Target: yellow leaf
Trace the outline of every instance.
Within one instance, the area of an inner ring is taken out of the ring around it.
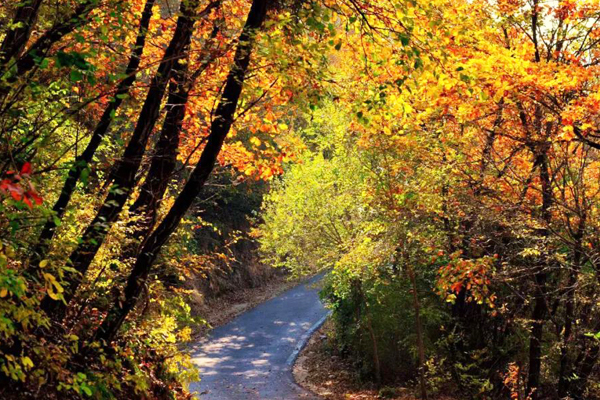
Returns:
[[[56,280],[54,276],[48,273],[43,273],[43,276],[45,280],[51,282],[51,283],[56,282]]]
[[[64,290],[63,288],[53,275],[47,273],[43,273],[43,277],[47,282],[46,287],[48,296],[54,300],[59,300],[63,297],[60,295]]]
[[[33,368],[34,365],[32,361],[29,357],[25,356],[21,358],[21,361],[24,367],[27,369]]]
[[[54,300],[59,300],[59,295],[52,290],[51,289],[51,285],[48,289],[47,293],[50,298]]]
[[[1,289],[0,290],[0,298],[2,298],[6,297],[8,293],[7,289],[3,288]]]

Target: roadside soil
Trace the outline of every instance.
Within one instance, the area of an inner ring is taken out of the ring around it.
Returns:
[[[294,378],[301,387],[318,395],[327,400],[373,400],[377,399],[418,400],[412,389],[402,388],[394,388],[393,392],[389,391],[385,397],[380,396],[380,392],[373,387],[360,383],[354,373],[351,363],[338,355],[329,345],[328,338],[332,331],[332,323],[328,320],[312,337],[300,354],[293,368]],[[449,397],[436,397],[431,400],[456,400]]]
[[[273,277],[263,284],[256,287],[237,290],[234,292],[227,293],[214,298],[201,299],[194,304],[194,314],[202,316],[206,321],[206,325],[198,327],[195,334],[202,336],[207,333],[210,329],[223,325],[229,322],[239,315],[295,286],[300,283],[303,279],[290,279],[288,275],[276,274]]]

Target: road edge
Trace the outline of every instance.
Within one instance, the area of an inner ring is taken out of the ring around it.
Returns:
[[[307,388],[299,384],[296,380],[294,373],[294,366],[299,356],[302,351],[306,346],[312,337],[323,325],[330,316],[331,314],[331,310],[327,310],[329,311],[307,331],[301,338],[294,351],[288,358],[286,361],[288,368],[288,373],[291,379],[291,383],[299,390],[313,396],[317,399],[322,398],[318,394]]]
[[[295,363],[300,353],[306,346],[308,342],[314,333],[324,324],[327,319],[331,314],[330,309],[324,316],[306,331],[299,341],[291,355],[290,355],[286,361],[287,367],[292,367]]]

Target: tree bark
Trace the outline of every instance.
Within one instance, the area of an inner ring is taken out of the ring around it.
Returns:
[[[252,5],[242,32],[240,36],[233,63],[229,73],[211,125],[211,131],[206,145],[201,155],[200,160],[183,189],[164,219],[150,236],[143,246],[128,280],[124,293],[124,302],[116,301],[96,333],[96,338],[108,343],[113,340],[128,314],[134,307],[145,285],[153,263],[162,247],[174,231],[185,214],[201,191],[213,168],[224,141],[230,130],[248,69],[251,55],[255,42],[255,35],[262,25],[266,17],[268,5],[272,0],[253,0]]]
[[[539,390],[541,379],[541,350],[543,335],[544,320],[546,313],[546,306],[541,294],[538,294],[535,299],[534,308],[531,317],[532,321],[532,328],[530,336],[529,366],[527,392],[531,397],[534,400],[539,398]],[[535,281],[540,293],[546,282],[546,275],[543,273],[536,273]]]
[[[543,260],[541,268],[534,272],[534,279],[536,286],[537,292],[535,297],[534,306],[531,317],[532,321],[532,328],[530,336],[529,353],[529,365],[527,391],[532,400],[536,400],[540,398],[539,390],[541,382],[541,360],[543,336],[543,332],[547,310],[545,295],[546,295],[546,288],[547,274],[544,268],[549,260]],[[539,173],[542,188],[542,201],[541,216],[546,226],[542,230],[541,235],[544,239],[548,237],[548,231],[551,220],[550,208],[552,200],[551,186],[547,153],[547,149],[541,149],[541,154],[538,155]],[[543,245],[547,245],[544,241]]]
[[[365,316],[367,324],[367,329],[371,340],[373,355],[373,360],[375,372],[375,379],[377,387],[381,387],[382,380],[381,377],[381,370],[378,343],[372,324],[372,320],[368,310],[368,307],[365,301]]]
[[[14,17],[12,21],[14,28],[10,28],[0,46],[0,77],[6,72],[5,68],[9,64],[11,60],[16,59],[20,56],[30,38],[31,34],[39,13],[43,0],[26,1],[22,4],[18,6]]]
[[[410,262],[407,258],[406,263],[407,271],[411,282],[413,295],[413,305],[415,312],[415,324],[417,336],[417,345],[419,357],[419,368],[420,390],[421,399],[426,400],[427,398],[427,394],[425,378],[425,349],[424,345],[422,323],[420,315],[420,304],[418,296],[416,279],[414,269],[409,263]]]
[[[193,34],[195,22],[200,15],[197,11],[200,0],[181,1],[180,15],[175,32],[156,73],[151,82],[149,91],[139,116],[136,127],[121,159],[116,165],[108,179],[112,183],[108,194],[93,220],[82,235],[81,243],[73,252],[70,257],[70,261],[79,275],[73,274],[70,278],[63,294],[67,305],[73,297],[113,223],[117,220],[119,215],[136,183],[136,175],[140,167],[147,143],[157,121],[167,85],[172,76],[173,68],[185,55]],[[62,302],[54,301],[47,295],[42,302],[42,309],[57,319],[62,319],[67,308]],[[204,11],[208,13],[214,8],[216,3],[212,2]]]
[[[575,288],[578,279],[583,253],[582,243],[586,222],[585,213],[580,219],[575,236],[575,249],[573,257],[573,264],[569,272],[567,287],[565,311],[565,322],[561,350],[558,389],[558,393],[560,398],[566,397],[569,393],[570,380],[568,379],[571,372],[569,356],[569,348],[572,338],[573,324],[575,320]]]
[[[597,364],[600,353],[600,347],[595,339],[590,339],[594,342],[588,349],[583,343],[581,353],[576,362],[575,374],[577,378],[569,383],[569,394],[573,399],[580,400],[586,400],[584,395],[589,378]],[[597,323],[592,332],[600,330],[600,323]]]
[[[134,225],[136,236],[144,238],[150,230],[154,227],[158,210],[176,166],[181,131],[190,94],[196,79],[214,60],[213,50],[215,39],[219,30],[216,23],[209,39],[205,44],[200,54],[201,63],[196,71],[190,75],[189,63],[180,63],[176,66],[169,90],[169,94],[166,107],[167,111],[158,141],[155,147],[147,177],[140,190],[140,194],[130,209],[132,215],[141,217],[140,221]]]
[[[33,69],[36,64],[35,62],[36,58],[42,58],[49,50],[56,43],[79,27],[89,22],[91,13],[98,5],[98,0],[87,0],[79,5],[73,12],[62,21],[55,24],[37,39],[16,62],[16,74],[8,77],[7,82],[12,83]],[[1,101],[8,92],[7,88],[3,88],[0,92],[0,99]],[[0,71],[0,77],[7,71]]]
[[[146,40],[149,25],[155,0],[147,0],[143,11],[135,44],[125,71],[126,76],[118,85],[114,95],[106,107],[84,151],[75,159],[74,164],[69,172],[58,199],[53,207],[53,218],[48,219],[42,230],[30,261],[30,273],[37,268],[39,263],[47,252],[57,226],[56,220],[61,220],[72,197],[82,173],[89,165],[109,129],[115,115],[136,79],[136,73],[139,67]]]

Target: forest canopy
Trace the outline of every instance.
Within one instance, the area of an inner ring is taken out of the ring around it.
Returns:
[[[186,384],[199,378],[185,346],[204,317],[193,312],[191,282],[213,283],[208,269],[229,268],[243,239],[264,265],[283,268],[295,277],[328,271],[322,295],[332,310],[336,344],[365,379],[380,385],[411,384],[422,398],[451,391],[461,398],[600,398],[600,317],[600,219],[600,3],[596,0],[306,0],[19,0],[0,3],[0,398],[190,398]],[[243,233],[232,227],[235,213],[243,214]]]

